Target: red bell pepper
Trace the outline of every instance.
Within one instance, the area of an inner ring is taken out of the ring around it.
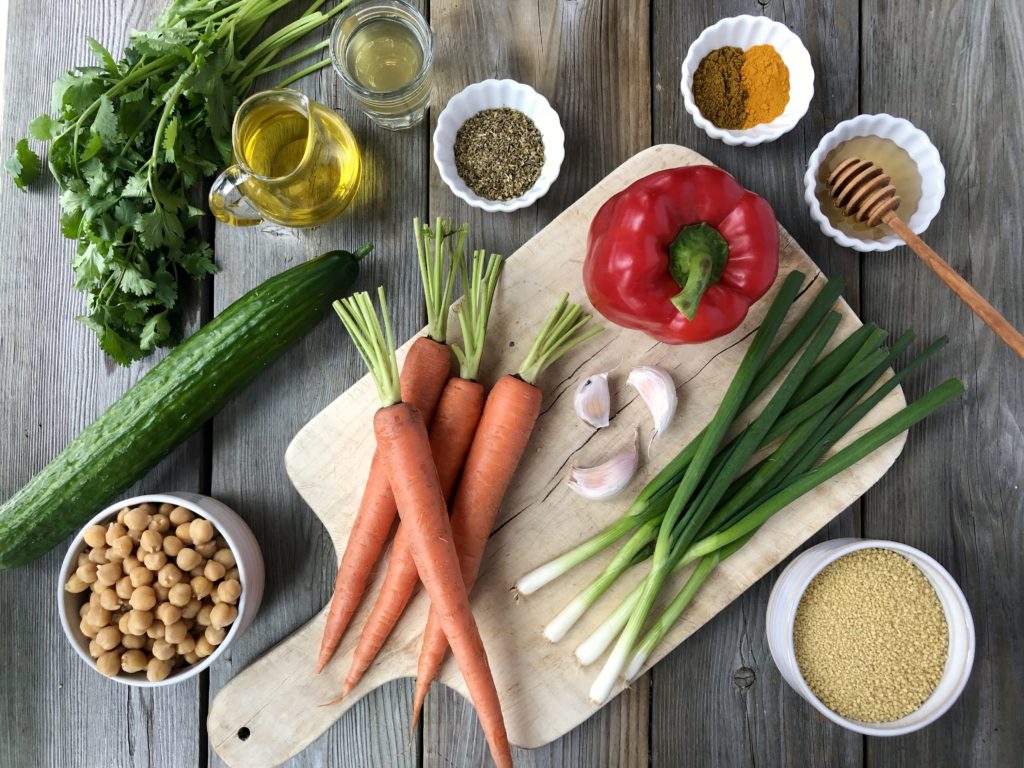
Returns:
[[[662,342],[673,344],[705,341],[729,333],[741,323],[751,305],[766,293],[778,273],[778,227],[772,209],[763,198],[743,188],[731,175],[713,166],[691,166],[660,171],[642,178],[608,200],[597,213],[591,225],[583,274],[586,291],[594,308],[617,325],[641,330]]]

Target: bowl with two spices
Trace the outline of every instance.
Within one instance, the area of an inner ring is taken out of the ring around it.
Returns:
[[[64,633],[80,657],[102,674],[122,684],[144,687],[164,686],[193,677],[219,658],[253,620],[263,597],[264,573],[262,556],[253,533],[233,510],[214,498],[181,492],[134,497],[114,504],[97,514],[75,537],[63,562],[57,587],[57,607]]]
[[[439,116],[433,139],[434,160],[442,179],[455,195],[470,205],[491,212],[508,212],[529,206],[545,194],[558,176],[564,157],[564,134],[558,115],[544,96],[529,86],[509,79],[499,80],[489,79],[466,87],[449,101]]]
[[[908,545],[890,541],[847,538],[823,542],[801,553],[782,572],[771,592],[767,608],[766,631],[770,651],[785,681],[824,716],[847,729],[871,736],[897,736],[924,728],[945,713],[961,694],[970,675],[975,653],[975,636],[971,612],[962,591],[949,573],[930,556]]]
[[[774,140],[793,129],[807,111],[814,91],[814,72],[809,53],[798,36],[782,24],[764,17],[742,15],[724,19],[704,30],[691,45],[683,62],[681,87],[685,108],[696,124],[711,137],[730,145],[752,146]]]

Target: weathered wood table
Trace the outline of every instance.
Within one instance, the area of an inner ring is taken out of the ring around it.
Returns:
[[[932,135],[947,168],[947,196],[927,240],[1019,327],[1024,327],[1024,245],[1018,211],[1024,208],[1024,180],[1018,166],[1024,138],[1024,5],[1016,0],[911,3],[841,0],[828,3],[760,1],[541,0],[534,4],[433,0],[427,9],[435,35],[437,106],[470,82],[503,75],[533,84],[559,111],[567,135],[566,162],[551,192],[530,210],[490,216],[460,204],[443,185],[430,160],[430,124],[397,134],[375,129],[346,97],[331,69],[306,79],[299,87],[343,113],[365,149],[366,173],[357,200],[337,222],[314,231],[283,235],[217,226],[212,236],[222,271],[205,286],[190,312],[192,329],[269,275],[330,248],[376,242],[359,286],[385,284],[399,312],[398,332],[403,338],[421,326],[419,280],[410,258],[409,217],[442,214],[470,221],[475,241],[508,254],[624,159],[652,143],[675,142],[697,149],[769,199],[782,223],[827,273],[846,280],[846,298],[862,317],[894,332],[913,326],[926,338],[949,334],[950,348],[907,386],[911,396],[953,374],[964,378],[968,396],[912,432],[901,459],[881,482],[818,537],[861,535],[905,541],[934,555],[960,581],[974,612],[979,646],[973,676],[962,698],[939,723],[918,734],[889,740],[863,738],[828,723],[786,686],[774,667],[764,637],[764,608],[774,574],[750,590],[631,689],[561,741],[517,756],[523,766],[829,765],[916,766],[1017,766],[1024,747],[1024,559],[1021,541],[1024,512],[1024,379],[1019,361],[904,249],[863,257],[832,245],[812,224],[801,196],[806,159],[825,130],[855,114],[887,111],[907,117]],[[362,372],[337,323],[325,323],[138,486],[139,492],[182,489],[211,493],[240,510],[261,542],[267,564],[267,593],[260,615],[229,656],[195,681],[149,692],[102,680],[71,652],[60,631],[53,595],[63,545],[29,566],[0,574],[0,766],[182,766],[219,764],[202,727],[210,700],[234,674],[313,615],[328,600],[336,563],[327,536],[286,479],[281,456],[294,433]],[[5,178],[0,186],[0,497],[9,496],[149,367],[117,368],[100,354],[89,331],[74,320],[83,298],[71,289],[71,243],[60,236],[54,184],[21,195]],[[745,150],[709,140],[683,110],[678,74],[685,49],[706,25],[737,13],[766,14],[787,24],[806,42],[816,70],[816,97],[799,127],[773,144]],[[0,147],[7,154],[29,120],[49,105],[50,82],[68,67],[89,61],[87,34],[119,50],[130,28],[148,25],[165,0],[10,0],[0,12],[6,19]],[[422,726],[410,741],[405,732],[413,683],[403,680],[371,694],[292,763],[331,766],[462,766],[486,764],[486,749],[469,703],[446,691],[432,692]]]

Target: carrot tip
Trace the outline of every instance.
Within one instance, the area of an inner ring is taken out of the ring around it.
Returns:
[[[319,707],[326,707],[335,706],[339,704],[344,699],[345,695],[343,692],[343,694],[328,702],[319,705]]]

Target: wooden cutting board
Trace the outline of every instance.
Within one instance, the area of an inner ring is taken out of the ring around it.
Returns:
[[[549,644],[541,629],[602,568],[610,553],[528,597],[517,598],[510,589],[519,576],[615,520],[642,485],[710,420],[783,277],[796,268],[808,275],[802,295],[787,319],[787,329],[825,282],[808,255],[780,228],[780,276],[767,297],[754,307],[741,327],[727,337],[696,346],[664,346],[637,332],[611,326],[544,374],[540,383],[546,394],[544,408],[529,448],[503,506],[473,596],[474,608],[497,684],[511,741],[521,747],[536,748],[567,733],[599,709],[587,697],[599,665],[581,669],[572,650],[641,577],[638,568],[607,594],[561,643]],[[320,707],[337,695],[370,604],[366,600],[332,663],[319,677],[313,672],[327,609],[234,678],[215,698],[208,718],[209,740],[228,765],[250,768],[280,763],[312,742],[363,695],[386,681],[413,675],[428,602],[423,593],[416,597],[367,676],[342,704]],[[488,384],[520,364],[532,335],[561,293],[569,290],[572,300],[587,303],[580,274],[590,219],[607,197],[657,169],[709,162],[691,150],[670,144],[646,149],[621,165],[521,248],[507,261],[492,318],[482,380]],[[886,472],[903,448],[903,435],[773,517],[745,547],[715,571],[680,622],[650,661],[656,663],[860,496]],[[292,482],[329,531],[340,557],[359,501],[373,449],[371,421],[377,398],[369,377],[362,378],[306,425],[290,444],[284,460]],[[596,463],[630,441],[634,425],[640,424],[645,447],[652,431],[650,415],[634,391],[623,384],[630,368],[643,363],[667,367],[678,384],[679,408],[671,428],[644,452],[644,466],[618,500],[589,503],[569,490],[564,483],[568,465]],[[572,398],[578,382],[587,375],[610,370],[614,417],[609,427],[596,432],[575,417]],[[906,404],[898,387],[853,432],[860,434]],[[841,299],[837,307],[844,317],[835,338],[843,338],[862,323]],[[466,695],[465,686],[450,658],[439,680]],[[417,269],[411,247],[402,269]]]

